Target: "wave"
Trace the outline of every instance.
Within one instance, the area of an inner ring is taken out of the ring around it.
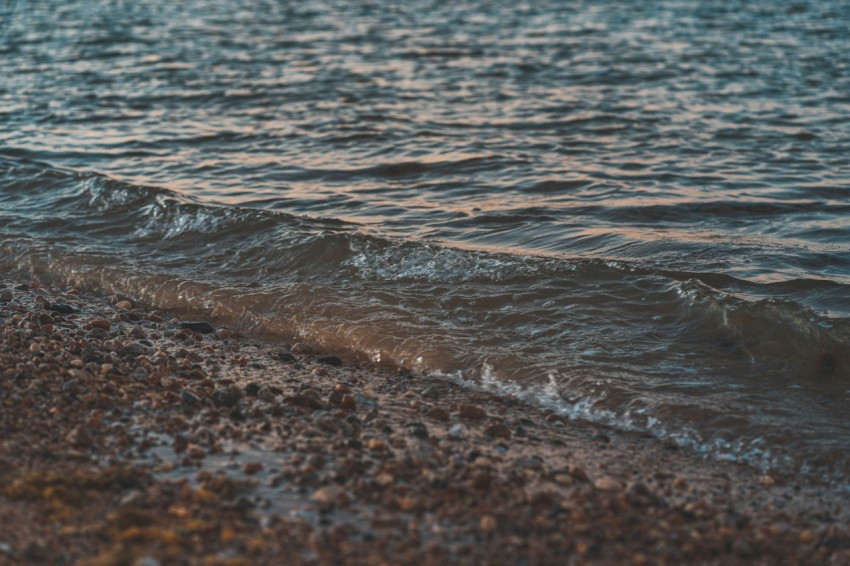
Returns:
[[[841,403],[850,388],[850,319],[845,313],[817,311],[809,301],[849,294],[842,282],[812,279],[759,283],[720,272],[679,271],[653,262],[574,257],[545,257],[457,247],[435,242],[379,236],[347,221],[297,216],[279,211],[216,205],[160,188],[131,185],[96,174],[61,169],[17,158],[0,158],[0,272],[66,285],[131,296],[162,308],[202,316],[283,342],[304,341],[363,361],[439,373],[475,386],[502,390],[568,415],[624,428],[644,430],[698,449],[768,467],[790,458],[798,468],[829,459],[824,451],[850,439]],[[827,464],[833,468],[850,464],[840,459]],[[794,431],[787,432],[789,415],[793,415]]]

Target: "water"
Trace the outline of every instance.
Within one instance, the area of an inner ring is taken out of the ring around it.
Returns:
[[[570,416],[646,431],[712,456],[848,484],[850,453],[850,3],[834,1],[453,2],[66,1],[0,0],[0,273],[136,296],[159,306],[189,311],[285,341],[303,340],[370,361],[439,373],[473,386],[510,392]]]

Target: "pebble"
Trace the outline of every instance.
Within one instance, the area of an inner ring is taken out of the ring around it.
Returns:
[[[73,314],[77,312],[77,310],[69,305],[62,303],[54,303],[50,305],[49,310],[62,314]]]
[[[497,522],[495,518],[490,515],[485,515],[481,517],[479,524],[481,530],[487,532],[491,532],[495,530],[497,526]]]
[[[180,395],[182,400],[186,403],[192,405],[197,404],[201,401],[196,395],[192,393],[187,390],[182,390]]]
[[[335,367],[343,366],[342,360],[338,357],[334,356],[326,356],[324,357],[318,358],[318,362]]]
[[[503,423],[497,423],[492,425],[485,429],[484,434],[490,437],[496,438],[511,439],[511,432],[508,426]]]
[[[488,415],[485,410],[475,405],[469,404],[459,404],[457,409],[460,416],[464,418],[473,419],[480,419],[484,418]]]
[[[129,310],[133,308],[133,303],[128,300],[121,300],[115,304],[115,307],[121,309],[125,310]]]
[[[207,334],[214,333],[215,329],[212,325],[207,322],[199,321],[189,321],[187,322],[181,322],[180,327],[184,329],[203,334]]]
[[[93,319],[89,321],[89,325],[93,328],[99,328],[108,332],[111,328],[111,324],[108,320],[104,319]]]
[[[287,352],[280,352],[276,355],[278,355],[279,360],[285,363],[292,363],[297,361],[296,357],[292,354]]]
[[[352,411],[356,410],[357,406],[357,402],[354,396],[346,394],[347,395],[343,395],[342,399],[340,400],[339,407],[346,410]]]
[[[0,294],[0,302],[5,303],[11,302],[13,300],[14,296],[12,292],[8,290],[3,290]]]
[[[127,344],[126,344],[121,348],[117,352],[119,356],[125,357],[129,356],[134,357],[142,355],[151,355],[155,352],[153,348],[137,342],[132,342]]]
[[[378,404],[376,399],[371,398],[361,394],[357,394],[353,397],[357,404],[372,409],[377,408]]]
[[[607,476],[605,476],[598,479],[594,482],[594,487],[601,491],[609,491],[607,492],[622,490],[622,484],[617,480]]]
[[[216,337],[223,340],[229,339],[234,337],[235,333],[228,329],[224,328],[220,328],[215,331]]]
[[[241,392],[235,388],[229,388],[225,389],[218,389],[213,392],[211,396],[216,405],[222,406],[230,408],[235,406],[239,401],[241,397]]]
[[[429,432],[427,427],[424,423],[418,422],[411,422],[406,424],[406,428],[411,435],[417,438],[424,439],[429,438]]]
[[[433,407],[426,412],[425,416],[431,419],[443,422],[447,422],[450,418],[450,413],[446,410],[442,408],[438,407]]]
[[[450,428],[448,432],[448,436],[453,439],[458,439],[462,438],[465,434],[465,427],[461,424],[455,424]]]
[[[260,462],[247,462],[243,467],[243,472],[247,475],[253,475],[263,470],[265,466]]]

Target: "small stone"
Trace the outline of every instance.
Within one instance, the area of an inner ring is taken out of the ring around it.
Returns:
[[[293,363],[297,361],[297,358],[293,354],[286,352],[279,352],[278,355],[279,360],[285,363]]]
[[[284,399],[286,403],[315,410],[319,410],[324,408],[324,403],[320,400],[308,395],[301,394],[297,395],[289,396]]]
[[[7,303],[12,301],[14,297],[13,293],[11,291],[7,290],[2,290],[4,291],[0,291],[0,303]]]
[[[189,321],[187,322],[181,322],[180,327],[184,329],[203,334],[207,334],[214,333],[215,329],[212,325],[207,322],[199,321]]]
[[[291,353],[298,355],[309,355],[313,353],[312,349],[307,343],[300,342],[293,345],[291,349]]]
[[[455,424],[450,428],[448,432],[448,436],[453,439],[459,439],[463,437],[465,433],[465,427],[461,424]]]
[[[567,472],[575,479],[582,482],[589,482],[589,477],[585,470],[581,467],[577,465],[569,465]]]
[[[29,352],[34,353],[42,352],[41,351],[41,345],[38,343],[33,343],[28,348]]]
[[[318,358],[318,362],[335,367],[343,366],[342,360],[338,357],[334,356],[327,356],[325,357]]]
[[[511,439],[511,432],[508,426],[503,423],[497,423],[492,425],[485,429],[484,434],[492,438],[496,438]]]
[[[450,418],[450,414],[447,410],[440,407],[433,407],[425,413],[425,416],[431,419],[443,422],[447,422]]]
[[[406,428],[411,435],[417,438],[424,439],[429,438],[429,434],[427,426],[423,423],[419,422],[411,422],[406,425]]]
[[[77,312],[77,310],[69,305],[62,303],[54,303],[50,305],[49,310],[62,314],[73,314]]]
[[[356,394],[354,398],[357,404],[371,409],[377,408],[378,405],[377,400],[360,394]]]
[[[342,399],[340,400],[339,407],[343,409],[351,411],[356,410],[357,406],[357,402],[354,396],[350,395],[343,395]]]
[[[235,406],[239,401],[241,397],[241,392],[235,388],[228,388],[226,389],[217,389],[212,393],[211,397],[216,405],[231,408]]]
[[[153,348],[137,342],[133,342],[126,344],[117,351],[118,355],[122,357],[135,357],[143,355],[150,356],[155,352]]]
[[[437,388],[430,385],[421,392],[421,396],[428,399],[435,400],[439,398],[440,396],[439,392]]]
[[[485,410],[475,405],[469,404],[458,404],[458,411],[459,415],[463,418],[474,419],[479,419],[486,418],[487,414]]]
[[[774,478],[769,475],[763,475],[758,478],[758,483],[766,487],[771,487],[776,483]]]
[[[320,488],[313,493],[311,499],[315,502],[321,505],[332,505],[338,502],[344,494],[344,490],[339,486],[333,485]]]
[[[128,300],[123,300],[116,303],[114,307],[125,310],[129,310],[133,308],[133,303]]]
[[[385,472],[382,472],[375,476],[375,482],[382,487],[386,488],[394,483],[395,479],[393,475]]]
[[[84,426],[77,426],[68,433],[65,437],[65,441],[71,445],[79,448],[88,447],[91,443],[91,437],[87,430]]]
[[[265,466],[260,462],[247,462],[243,467],[243,472],[247,475],[253,475],[263,470]]]
[[[187,453],[190,458],[199,460],[204,458],[205,454],[204,450],[201,446],[194,444],[189,444],[187,448]]]
[[[199,403],[200,399],[194,394],[187,390],[181,390],[181,399],[186,403],[192,405]]]
[[[261,388],[257,383],[248,383],[244,389],[246,394],[250,396],[257,396]]]
[[[234,332],[226,328],[220,328],[215,331],[216,337],[223,340],[229,339],[235,336]]]
[[[497,525],[496,519],[490,515],[483,515],[480,520],[480,530],[487,532],[491,532],[496,529]]]
[[[601,491],[609,491],[607,492],[616,491],[622,489],[622,484],[617,480],[610,477],[606,476],[596,480],[594,483],[595,488]]]
[[[257,394],[258,398],[262,401],[269,403],[275,402],[275,394],[272,389],[267,386],[262,386],[259,390]]]
[[[553,479],[556,483],[563,485],[571,485],[575,481],[573,477],[568,474],[559,473],[554,476]]]
[[[111,324],[108,320],[104,319],[96,319],[98,318],[89,320],[89,325],[93,328],[99,328],[108,332],[111,328]]]

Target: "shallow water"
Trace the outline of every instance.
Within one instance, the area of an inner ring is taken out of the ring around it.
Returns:
[[[56,1],[0,0],[0,271],[137,296],[157,305],[196,312],[288,341],[304,340],[361,357],[507,390],[576,417],[647,431],[718,457],[742,460],[766,469],[799,470],[847,484],[850,458],[850,151],[850,4],[835,1],[679,2],[418,2]]]

